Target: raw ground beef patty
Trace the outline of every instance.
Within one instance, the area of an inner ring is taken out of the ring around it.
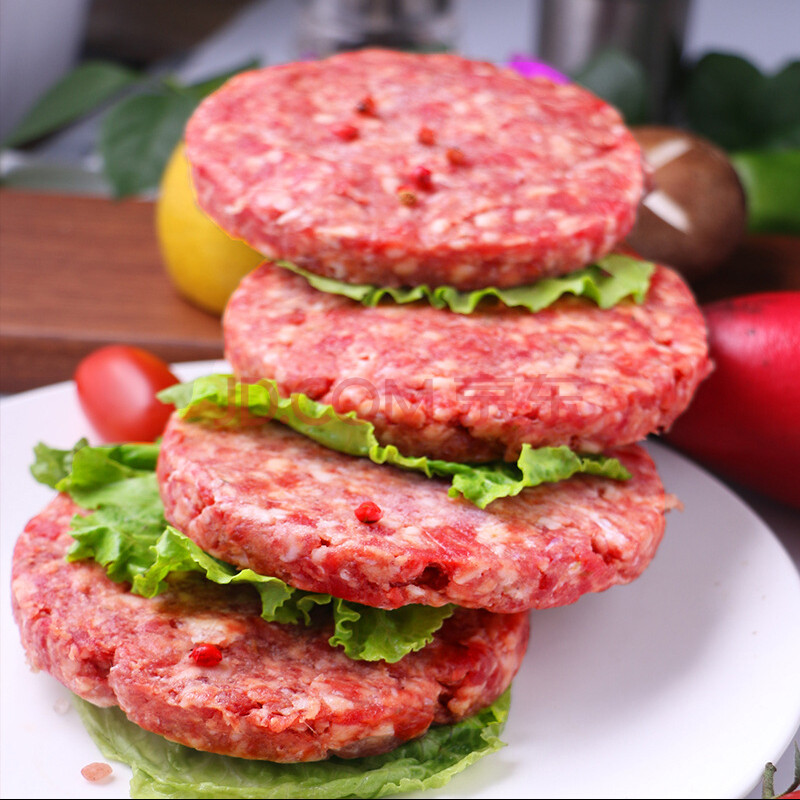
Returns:
[[[495,501],[484,511],[465,500],[448,498],[448,482],[331,451],[277,423],[238,429],[214,429],[206,425],[183,421],[173,415],[164,434],[157,470],[166,518],[206,551],[230,563],[279,577],[291,585],[377,607],[392,608],[411,603],[439,606],[449,602],[496,612],[513,612],[569,604],[585,592],[598,591],[636,578],[652,559],[665,527],[665,494],[651,458],[637,445],[613,452],[634,476],[628,481],[583,476],[524,490],[520,495]],[[357,520],[355,510],[364,501],[374,501],[384,512],[379,522],[368,524]]]
[[[577,85],[557,85],[545,79],[527,79],[505,68],[452,55],[426,55],[364,49],[326,59],[274,66],[237,76],[203,102],[186,127],[186,147],[201,207],[227,231],[270,257],[283,257],[315,272],[351,282],[385,285],[447,284],[463,288],[516,285],[577,269],[608,252],[632,227],[644,179],[639,148],[615,109]]]
[[[710,370],[704,320],[689,289],[674,271],[658,266],[642,306],[627,300],[605,311],[586,299],[567,298],[538,313],[495,305],[465,316],[425,304],[399,305],[387,302],[370,309],[343,297],[313,290],[303,278],[269,263],[245,278],[230,300],[224,318],[226,356],[239,377],[253,383],[262,378],[276,379],[282,395],[300,391],[343,412],[352,410],[375,425],[379,439],[404,453],[460,461],[515,460],[524,441],[537,446],[565,444],[576,450],[596,452],[642,440],[650,433],[665,429],[686,408],[699,382]]]
[[[72,540],[68,522],[79,509],[66,496],[59,496],[27,526],[16,546],[13,565],[12,594],[14,612],[31,667],[46,670],[80,696],[100,706],[119,705],[130,719],[142,727],[194,748],[248,758],[291,762],[323,759],[332,754],[350,757],[383,752],[424,733],[431,724],[454,722],[490,704],[508,687],[524,656],[528,633],[527,615],[500,615],[461,609],[443,625],[431,645],[395,663],[353,661],[326,643],[332,630],[268,623],[259,618],[260,606],[256,592],[220,587],[203,579],[185,579],[154,599],[139,598],[106,577],[104,569],[93,562],[67,563],[63,557]],[[196,643],[215,643],[223,653],[222,661],[214,667],[197,666],[189,655]]]

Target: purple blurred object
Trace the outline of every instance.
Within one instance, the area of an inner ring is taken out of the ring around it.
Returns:
[[[568,77],[545,62],[538,61],[521,54],[513,54],[507,64],[507,66],[513,69],[523,76],[529,78],[544,77],[556,83],[563,84],[572,82]]]

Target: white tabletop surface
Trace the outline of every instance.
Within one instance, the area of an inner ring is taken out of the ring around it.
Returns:
[[[731,488],[740,495],[774,532],[785,548],[800,572],[800,512],[751,492],[731,484]],[[778,769],[775,779],[775,791],[783,791],[791,784],[794,771],[794,748],[790,746],[776,763]],[[759,800],[761,796],[761,786],[756,786],[748,796],[748,800]],[[786,612],[787,616],[800,614],[800,608],[787,608]],[[793,740],[800,746],[800,727]],[[770,712],[765,708],[765,715]]]

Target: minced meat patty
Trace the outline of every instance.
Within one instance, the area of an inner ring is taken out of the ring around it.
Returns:
[[[448,497],[449,482],[332,451],[276,423],[237,429],[216,429],[172,416],[164,433],[157,470],[166,518],[206,551],[227,562],[278,577],[297,587],[376,607],[394,608],[411,603],[439,606],[447,603],[505,613],[570,604],[585,592],[600,591],[636,578],[652,559],[665,528],[665,493],[651,458],[638,446],[612,451],[634,476],[628,482],[585,476],[525,489],[520,495],[497,500],[483,510],[465,500]],[[354,511],[367,500],[378,505],[383,515],[373,524],[361,522]]]
[[[491,304],[465,316],[422,303],[401,306],[387,301],[371,309],[341,296],[315,291],[302,277],[267,263],[245,278],[229,302],[224,318],[225,354],[238,376],[247,381],[275,379],[282,395],[299,392],[372,422],[382,443],[395,444],[402,453],[459,461],[515,460],[524,442],[537,446],[564,444],[579,451],[596,452],[635,442],[668,427],[688,405],[698,384],[710,370],[704,319],[688,287],[674,271],[658,266],[643,304],[625,301],[605,310],[588,300],[566,297],[538,313]]]
[[[273,624],[261,620],[259,595],[247,587],[221,587],[199,577],[186,577],[152,600],[129,593],[126,585],[112,582],[94,561],[68,563],[64,556],[72,540],[69,523],[79,508],[63,494],[30,522],[16,544],[12,576],[12,605],[31,667],[47,671],[81,697],[101,706],[118,705],[137,725],[190,747],[231,756],[286,762],[322,760],[330,755],[350,757],[380,753],[425,733],[431,724],[450,723],[471,715],[495,700],[509,685],[523,658],[529,633],[526,614],[502,615],[458,609],[423,650],[408,655],[396,663],[353,661],[327,643],[331,628]],[[223,658],[214,666],[199,666],[189,655],[199,643],[218,646]]]
[[[415,54],[363,49],[322,60],[272,66],[235,77],[201,104],[186,127],[186,147],[201,207],[227,231],[270,257],[283,257],[315,272],[348,281],[390,285],[445,284],[464,289],[516,285],[578,269],[610,251],[632,227],[644,184],[640,149],[615,109],[578,85],[557,85],[545,79],[529,79],[501,67],[448,54]]]

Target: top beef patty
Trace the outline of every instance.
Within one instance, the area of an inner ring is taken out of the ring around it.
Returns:
[[[463,289],[515,285],[577,269],[608,252],[631,229],[642,190],[641,151],[614,108],[580,87],[524,78],[509,70],[451,55],[424,55],[370,50],[343,54],[324,60],[275,66],[237,76],[201,104],[186,128],[186,153],[192,165],[199,203],[223,228],[269,256],[286,258],[314,272],[348,281],[386,285],[449,284]]]
[[[596,452],[634,442],[668,426],[686,408],[698,384],[710,369],[704,320],[688,288],[676,273],[662,266],[656,270],[645,302],[641,306],[627,300],[605,311],[585,299],[566,298],[538,313],[491,304],[467,316],[419,303],[405,306],[388,303],[370,309],[346,298],[316,291],[302,278],[276,266],[265,265],[246,278],[229,301],[224,320],[226,357],[243,380],[276,379],[281,393],[302,392],[343,412],[352,411],[374,423],[381,442],[396,445],[403,453],[470,462],[517,457],[523,442],[537,446],[565,444],[579,450]]]

